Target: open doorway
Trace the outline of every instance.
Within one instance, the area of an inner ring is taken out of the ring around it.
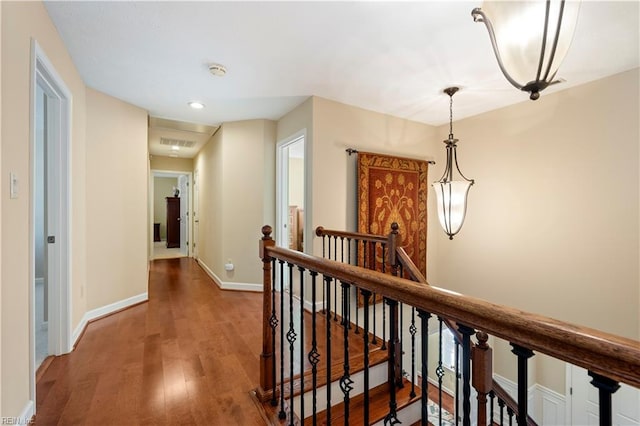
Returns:
[[[30,266],[31,297],[30,310],[31,324],[30,328],[31,356],[31,396],[35,402],[35,378],[37,370],[44,364],[44,360],[51,355],[58,355],[69,352],[71,348],[69,271],[70,265],[69,198],[69,161],[71,102],[70,92],[37,43],[33,41],[32,45],[31,154],[31,187],[29,193],[32,208],[30,232],[31,246]],[[21,196],[12,176],[11,198],[17,198]]]
[[[164,171],[152,170],[152,177],[150,187],[150,194],[153,201],[153,210],[152,214],[153,222],[152,245],[153,249],[152,258],[156,259],[186,257],[191,256],[192,227],[190,221],[191,213],[191,173],[183,172]]]
[[[299,135],[294,138],[278,143],[277,148],[277,224],[276,245],[304,252],[305,231],[305,151],[305,140],[304,135]]]
[[[277,143],[276,150],[276,227],[275,237],[277,246],[305,252],[309,251],[308,214],[310,192],[307,185],[308,181],[308,164],[306,152],[305,130]],[[289,280],[285,277],[284,282],[288,284]]]

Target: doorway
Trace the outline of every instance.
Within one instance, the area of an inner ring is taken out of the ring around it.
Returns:
[[[308,226],[310,192],[308,188],[308,158],[306,151],[305,131],[304,130],[276,144],[276,228],[275,237],[277,245],[283,247],[304,252],[309,252],[309,235]],[[285,285],[290,281],[284,276]]]
[[[585,369],[568,364],[567,379],[569,401],[570,425],[599,425],[599,397],[598,390],[590,384],[591,378]],[[640,390],[627,385],[621,384],[619,389],[612,395],[612,424],[618,426],[624,426],[640,425]]]
[[[35,401],[35,376],[44,359],[50,355],[59,355],[71,351],[69,270],[70,266],[69,199],[69,159],[71,103],[71,94],[38,44],[33,40],[32,47],[31,116],[31,185],[29,197],[31,201],[30,236],[31,249],[30,262],[30,292],[31,394]],[[12,198],[20,197],[16,191]]]
[[[161,259],[183,257],[188,257],[192,255],[191,243],[192,238],[191,213],[192,209],[191,202],[191,186],[192,174],[188,172],[183,172],[152,170],[150,182],[150,197],[153,201],[151,217],[153,221],[152,244],[153,250],[151,254],[152,259]]]

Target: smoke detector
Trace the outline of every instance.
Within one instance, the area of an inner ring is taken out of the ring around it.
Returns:
[[[215,64],[210,64],[208,68],[209,68],[210,73],[215,76],[221,77],[225,75],[227,71],[225,66],[218,64],[213,63]]]

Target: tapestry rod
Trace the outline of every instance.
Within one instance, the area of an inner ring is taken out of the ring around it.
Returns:
[[[347,148],[346,151],[350,157],[353,154],[357,154],[358,152],[358,150],[351,148]],[[429,164],[435,164],[437,163],[433,160],[427,160],[425,161]]]

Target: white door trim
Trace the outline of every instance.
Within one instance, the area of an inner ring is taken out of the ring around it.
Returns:
[[[55,193],[54,199],[48,202],[47,220],[49,224],[48,235],[55,235],[56,241],[47,248],[52,255],[49,260],[50,292],[49,332],[52,337],[50,351],[57,355],[72,351],[71,336],[71,314],[72,308],[71,289],[71,233],[70,222],[72,194],[70,190],[71,174],[71,124],[72,94],[36,40],[32,39],[31,46],[30,121],[30,146],[31,182],[29,190],[30,212],[30,224],[29,279],[32,287],[35,280],[35,202],[35,191],[36,103],[36,87],[39,83],[57,102],[59,119],[54,128],[56,133],[48,149],[49,164],[53,164],[55,170],[48,174],[47,185],[52,186]],[[30,395],[35,402],[35,381],[35,291],[31,287],[30,302],[30,317],[31,321],[30,334]]]
[[[283,219],[288,214],[288,210],[283,211],[283,202],[288,195],[285,193],[288,188],[288,168],[284,167],[283,156],[286,148],[302,139],[304,143],[304,237],[303,248],[305,253],[311,253],[313,249],[312,209],[311,172],[311,165],[312,161],[311,154],[311,147],[307,135],[307,129],[305,128],[276,143],[276,215],[275,232],[273,236],[277,244],[284,247],[288,247],[285,240],[283,243]]]
[[[189,190],[187,195],[188,197],[188,218],[187,231],[189,244],[188,253],[188,257],[194,257],[193,245],[194,241],[193,206],[193,172],[167,170],[155,169],[150,169],[149,190],[149,197],[151,210],[149,216],[149,229],[150,247],[149,260],[153,260],[153,249],[154,245],[153,236],[153,229],[154,213],[153,209],[154,201],[154,177],[174,177],[176,178],[187,175],[188,179],[188,184]]]

